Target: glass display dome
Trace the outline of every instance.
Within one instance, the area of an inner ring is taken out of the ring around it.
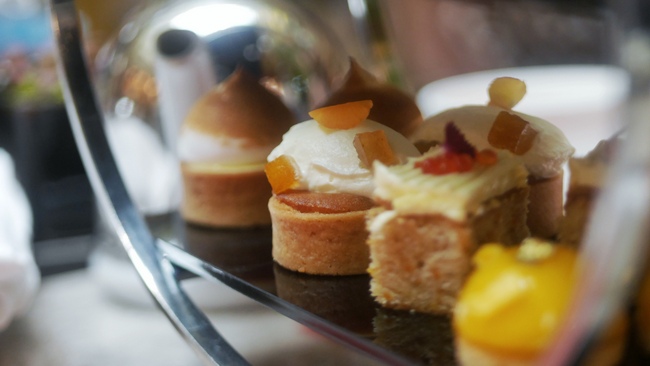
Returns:
[[[304,118],[309,110],[325,99],[333,83],[347,70],[348,56],[338,51],[343,47],[336,36],[319,19],[300,7],[285,1],[247,1],[195,0],[142,2],[128,13],[115,34],[99,49],[93,65],[98,93],[106,113],[120,116],[135,115],[151,123],[167,117],[172,119],[186,111],[193,98],[227,78],[239,64],[255,75],[261,82],[281,96],[283,100],[300,118]]]

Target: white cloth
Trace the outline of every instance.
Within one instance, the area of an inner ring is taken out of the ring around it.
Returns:
[[[33,221],[32,212],[25,194],[21,186],[16,179],[14,165],[10,155],[0,148],[0,330],[5,329],[15,317],[23,315],[29,308],[40,284],[40,275],[31,250]]]

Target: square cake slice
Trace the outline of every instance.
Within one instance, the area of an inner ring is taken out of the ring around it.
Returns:
[[[433,173],[425,168],[427,161],[438,161],[448,153],[437,147],[419,158],[410,159],[406,165],[388,167],[375,163],[375,197],[382,206],[372,210],[367,221],[371,262],[368,270],[371,276],[371,293],[383,307],[411,310],[427,313],[447,313],[452,310],[459,290],[471,268],[471,257],[480,244],[498,242],[515,245],[530,234],[526,223],[529,188],[527,184],[527,169],[509,153],[502,151],[494,154],[495,159],[488,164],[481,163],[481,159],[475,158],[473,163],[461,172]]]

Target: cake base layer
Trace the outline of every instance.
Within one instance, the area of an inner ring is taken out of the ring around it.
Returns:
[[[183,202],[181,208],[181,213],[184,219],[190,223],[214,227],[248,227],[269,225],[271,221],[267,205],[272,194],[270,185],[263,171],[244,172],[235,174],[218,174],[191,169],[182,165],[183,183]]]
[[[530,234],[526,225],[527,200],[529,191],[526,187],[514,189],[485,203],[478,213],[465,222],[458,222],[441,215],[398,215],[391,211],[381,208],[371,210],[368,225],[370,232],[368,243],[370,248],[371,262],[368,270],[371,276],[371,292],[378,302],[385,307],[431,313],[448,313],[453,309],[458,292],[471,268],[471,257],[481,243],[498,242],[508,245],[515,245]]]
[[[564,207],[563,172],[554,177],[545,179],[529,179],[530,190],[527,223],[532,236],[547,239],[554,239],[558,233],[560,222],[562,218]]]
[[[355,211],[343,213],[303,213],[279,201],[276,197],[272,197],[268,204],[272,219],[273,257],[276,262],[287,269],[310,274],[337,275],[365,274],[369,263],[369,251],[366,242],[368,235],[365,225],[365,218],[368,210]]]

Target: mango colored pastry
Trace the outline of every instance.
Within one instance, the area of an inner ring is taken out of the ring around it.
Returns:
[[[456,339],[457,357],[461,365],[534,365],[547,349],[565,321],[579,275],[577,263],[578,254],[575,249],[562,245],[556,245],[536,239],[526,239],[519,247],[505,247],[499,244],[487,244],[477,251],[473,259],[476,267],[461,290],[454,313],[453,325]],[[624,346],[627,321],[621,314],[602,335],[600,340],[587,358],[587,365],[613,365],[620,359]]]

